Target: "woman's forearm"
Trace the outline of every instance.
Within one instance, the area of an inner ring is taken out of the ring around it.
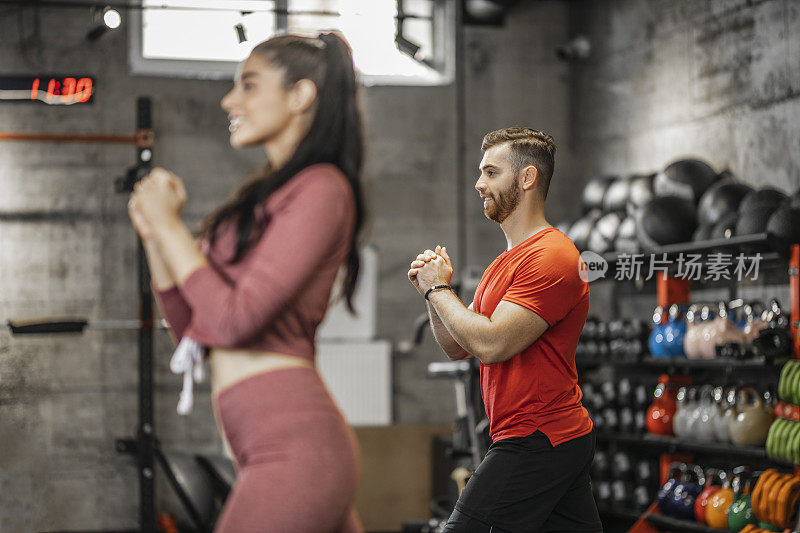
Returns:
[[[175,218],[155,227],[153,241],[157,248],[166,271],[175,285],[182,286],[185,280],[197,269],[207,264],[206,258],[198,247],[192,234],[179,218]]]
[[[177,284],[172,277],[162,257],[157,245],[151,238],[143,242],[143,245],[150,272],[152,286],[155,290],[164,291],[171,288]]]

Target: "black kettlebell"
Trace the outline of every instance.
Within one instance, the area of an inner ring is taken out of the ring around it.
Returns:
[[[618,414],[619,418],[619,428],[621,432],[626,433],[633,433],[635,426],[633,411],[630,407],[624,407],[619,410]]]
[[[601,384],[601,391],[606,401],[607,405],[612,406],[616,405],[617,397],[617,392],[615,384],[613,381],[606,381]]]
[[[602,412],[602,416],[604,420],[605,429],[609,431],[617,431],[619,424],[618,418],[616,410],[610,407],[606,407]]]
[[[614,320],[608,323],[608,330],[609,340],[618,339],[624,337],[625,327],[625,322],[619,319],[618,320]]]
[[[591,340],[596,338],[597,323],[597,319],[593,317],[589,317],[586,321],[581,335],[581,339]]]
[[[611,489],[612,491],[612,504],[619,508],[623,508],[627,507],[630,493],[630,489],[627,483],[621,480],[617,480],[612,483]]]
[[[599,340],[606,341],[609,339],[608,330],[608,323],[604,321],[598,321],[596,328],[596,338]]]
[[[643,434],[646,430],[646,414],[645,410],[638,410],[634,412],[634,429],[637,434]]]
[[[635,387],[634,392],[635,405],[641,410],[647,408],[651,402],[651,396],[646,385],[642,383],[637,383]]]
[[[642,485],[637,485],[633,492],[632,499],[632,504],[636,511],[640,512],[649,507],[651,500],[652,500],[650,492],[647,487]]]
[[[619,380],[617,387],[617,404],[624,407],[630,407],[633,403],[633,386],[629,378],[624,377]]]
[[[654,471],[653,466],[649,460],[641,459],[636,463],[635,472],[635,479],[638,484],[643,485],[648,485],[654,480]]]
[[[598,480],[606,479],[609,474],[609,461],[607,452],[598,449],[595,453],[591,469],[591,475]]]

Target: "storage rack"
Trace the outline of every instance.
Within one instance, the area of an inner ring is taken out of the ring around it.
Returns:
[[[798,336],[800,321],[800,245],[786,243],[767,233],[664,246],[651,251],[648,256],[669,259],[687,253],[700,254],[704,264],[711,254],[723,251],[730,253],[756,249],[761,255],[761,260],[767,267],[788,265],[790,297],[790,328],[792,339],[793,359],[800,359],[800,340]],[[676,454],[712,453],[733,459],[740,459],[792,469],[800,476],[800,469],[793,464],[767,457],[764,447],[741,447],[730,444],[702,442],[679,438],[653,435],[622,434],[599,430],[597,440],[611,445],[628,444],[660,450],[660,486],[666,482],[671,461],[686,460],[688,456]],[[692,374],[702,371],[723,370],[726,375],[742,370],[772,368],[779,371],[781,361],[754,360],[704,359],[693,360],[680,357],[657,357],[647,356],[636,363],[604,360],[596,357],[578,359],[579,373],[598,366],[629,367],[633,364],[646,369],[657,370],[661,369],[670,374]],[[634,523],[629,531],[637,533],[648,533],[663,530],[708,533],[721,531],[695,522],[681,520],[661,515],[654,502],[644,513],[611,506],[598,506],[601,515]],[[667,308],[673,303],[686,303],[690,301],[690,280],[675,278],[675,270],[671,269],[656,278],[657,305]],[[616,252],[603,255],[612,273],[615,269],[618,258]],[[722,280],[734,296],[738,290],[738,283],[734,280]],[[799,522],[792,533],[800,533]],[[643,268],[650,267],[645,260]]]

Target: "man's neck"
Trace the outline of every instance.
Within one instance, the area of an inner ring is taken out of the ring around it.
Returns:
[[[501,223],[501,227],[506,237],[508,250],[520,244],[543,229],[547,228],[552,226],[545,219],[543,209],[525,209],[523,205],[519,205],[516,210]]]

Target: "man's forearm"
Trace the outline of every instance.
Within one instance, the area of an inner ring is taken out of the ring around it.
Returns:
[[[463,347],[456,342],[450,334],[438,315],[433,305],[427,301],[427,308],[430,320],[431,329],[436,340],[449,359],[454,360],[458,360],[467,358],[472,356]]]
[[[445,329],[451,339],[466,352],[474,356],[484,363],[489,364],[496,362],[496,356],[494,344],[489,333],[491,323],[490,319],[465,307],[455,294],[450,291],[443,290],[432,292],[429,297],[429,313],[433,319],[434,314]]]

